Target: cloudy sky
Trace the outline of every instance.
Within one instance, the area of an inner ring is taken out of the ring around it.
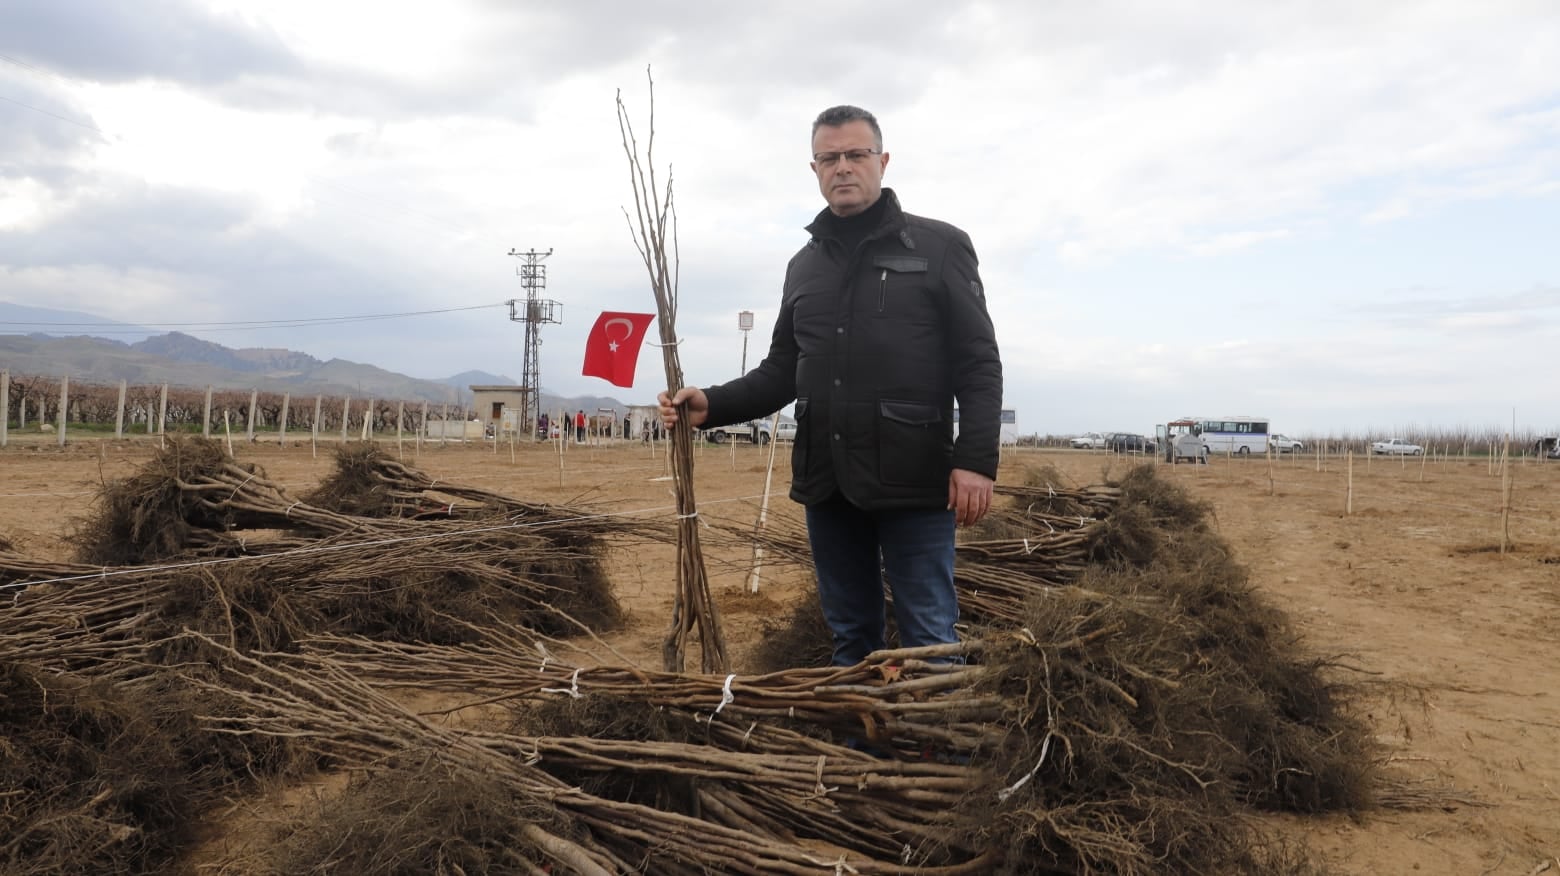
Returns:
[[[83,311],[239,346],[285,347],[435,378],[474,368],[519,377],[523,331],[501,303],[523,294],[509,250],[550,249],[548,297],[562,302],[563,323],[543,329],[543,388],[645,401],[665,383],[657,354],[647,346],[633,391],[579,376],[585,335],[600,310],[655,310],[622,210],[632,202],[613,101],[620,88],[640,125],[648,118],[647,64],[656,76],[656,165],[672,165],[680,219],[682,363],[691,383],[720,383],[742,367],[738,310],[756,311],[747,364],[764,355],[786,262],[822,201],[808,167],[810,119],[830,104],[856,103],[878,114],[892,158],[886,177],[908,210],[959,224],[974,237],[1006,367],[1006,406],[1017,409],[1020,432],[1144,429],[1175,415],[1261,414],[1292,433],[1505,426],[1560,428],[1560,5],[1548,0],[984,3],[902,0],[894,4],[445,0],[439,4],[358,0],[5,0],[0,5],[0,302]],[[224,324],[436,311],[453,312],[332,325],[240,330]]]

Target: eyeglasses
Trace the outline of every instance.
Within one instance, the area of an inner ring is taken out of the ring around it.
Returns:
[[[867,162],[871,157],[882,154],[882,150],[876,149],[854,149],[842,152],[823,152],[815,153],[813,158],[817,165],[824,168],[831,168],[838,164],[842,158],[849,163],[858,165]]]

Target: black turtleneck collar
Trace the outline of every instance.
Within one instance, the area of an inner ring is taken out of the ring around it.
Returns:
[[[826,208],[809,228],[816,236],[836,238],[846,253],[853,252],[872,232],[882,225],[894,196],[890,189],[881,189],[879,198],[863,212],[843,218]]]

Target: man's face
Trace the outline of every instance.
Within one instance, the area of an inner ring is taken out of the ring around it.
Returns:
[[[886,152],[878,154],[878,145],[869,124],[863,120],[854,120],[839,126],[820,126],[814,135],[812,144],[814,157],[811,166],[818,178],[820,190],[834,214],[842,217],[856,215],[873,205],[880,196],[882,178],[890,156]]]

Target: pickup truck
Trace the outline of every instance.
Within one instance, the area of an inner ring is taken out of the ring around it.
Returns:
[[[1107,444],[1107,436],[1098,432],[1088,432],[1083,435],[1070,439],[1069,444],[1073,449],[1104,449]]]
[[[715,444],[723,444],[730,440],[739,440],[767,444],[772,440],[769,419],[764,419],[705,429],[701,431],[706,440]]]
[[[1371,446],[1371,453],[1379,455],[1422,455],[1425,451],[1421,446],[1400,438],[1393,438],[1388,440],[1374,442]]]

